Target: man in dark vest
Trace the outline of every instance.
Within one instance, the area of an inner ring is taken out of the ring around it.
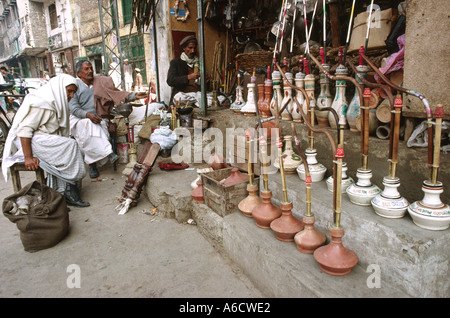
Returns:
[[[174,96],[179,92],[184,92],[184,93],[200,91],[201,87],[195,81],[200,77],[200,73],[198,70],[198,58],[196,54],[197,44],[197,39],[193,34],[182,39],[179,44],[182,52],[181,56],[172,60],[168,71],[167,84],[172,87],[172,91],[169,104],[172,105]]]

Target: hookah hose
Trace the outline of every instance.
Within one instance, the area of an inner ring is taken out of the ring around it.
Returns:
[[[401,92],[411,95],[415,96],[421,100],[426,110],[427,121],[428,141],[428,164],[430,168],[433,164],[433,129],[432,112],[427,99],[419,93],[396,85],[389,80],[370,60],[365,54],[359,54],[367,63],[381,78],[385,83],[394,89]],[[431,173],[429,173],[429,179],[431,182]],[[430,172],[432,170],[429,168]]]

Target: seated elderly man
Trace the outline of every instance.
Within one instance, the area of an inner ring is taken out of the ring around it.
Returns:
[[[89,172],[90,178],[96,178],[100,175],[96,165],[103,165],[108,162],[113,163],[118,159],[117,155],[113,153],[109,132],[113,132],[115,128],[110,121],[110,112],[114,105],[132,101],[147,97],[147,92],[142,92],[134,93],[122,91],[116,88],[112,79],[107,76],[94,76],[92,64],[86,60],[82,60],[76,63],[77,81],[79,88],[69,104],[70,114],[70,127],[71,135],[75,138],[84,154],[84,160],[90,167]]]
[[[86,174],[86,169],[82,154],[76,141],[69,136],[69,114],[68,103],[77,90],[77,83],[75,78],[66,74],[62,74],[50,79],[48,83],[37,89],[32,91],[27,95],[15,116],[5,144],[2,163],[2,171],[6,181],[8,176],[8,168],[16,162],[24,162],[26,169],[32,171],[40,167],[46,172],[48,185],[65,196],[67,204],[82,207],[88,207],[89,203],[81,200],[77,184]]]

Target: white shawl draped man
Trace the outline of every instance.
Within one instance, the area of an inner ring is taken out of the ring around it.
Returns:
[[[69,110],[68,103],[79,87],[75,78],[66,74],[62,74],[50,79],[48,83],[37,89],[32,91],[27,95],[15,116],[5,144],[2,163],[2,171],[6,182],[8,175],[8,168],[16,162],[24,162],[26,170],[34,171],[40,166],[47,174],[47,185],[64,195],[66,199],[67,204],[80,207],[88,207],[89,203],[81,200],[77,184],[86,174],[86,167],[80,150],[76,141],[70,137]]]
[[[78,78],[77,81],[79,88],[69,104],[70,114],[70,133],[77,141],[84,155],[84,160],[89,166],[89,173],[90,177],[96,179],[99,175],[98,166],[101,166],[109,162],[113,163],[119,158],[113,151],[110,139],[110,132],[114,132],[115,126],[110,121],[110,113],[115,104],[119,104],[147,97],[147,92],[141,92],[135,93],[123,91],[116,88],[111,77],[94,75],[92,64],[86,60],[80,60],[75,66]]]

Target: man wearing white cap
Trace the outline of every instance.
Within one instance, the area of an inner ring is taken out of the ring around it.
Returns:
[[[135,68],[135,74],[136,72],[135,79],[135,84],[134,88],[135,92],[139,92],[143,89],[142,84],[143,86],[143,79],[141,74],[139,73],[141,72],[139,68]]]
[[[129,91],[128,92],[132,91],[133,77],[133,69],[131,63],[130,65],[128,59],[125,59],[124,62],[124,71],[125,91]]]

